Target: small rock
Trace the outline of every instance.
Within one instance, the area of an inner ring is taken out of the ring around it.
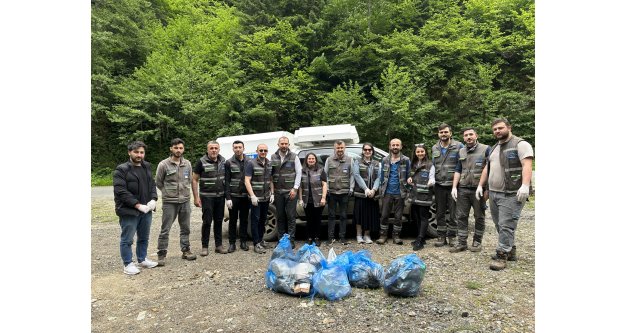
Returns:
[[[233,321],[232,320],[235,318],[227,318],[225,321],[229,323]]]
[[[378,332],[380,330],[376,327],[374,327],[373,330],[374,332]]]
[[[411,317],[415,317],[416,316],[416,312],[412,311],[411,311],[407,314]]]
[[[116,319],[116,317],[108,317],[107,319],[110,321],[112,321]]]
[[[469,315],[470,314],[466,311],[463,311],[461,314],[462,317],[468,317]]]
[[[139,321],[145,319],[146,311],[141,311],[138,315],[136,319],[137,320]]]
[[[94,298],[94,299],[91,300],[92,303],[96,302],[98,300]]]
[[[193,315],[188,315],[190,316],[185,317],[185,319],[189,319],[193,317]]]
[[[330,324],[335,322],[335,319],[329,318],[323,318],[325,319],[321,322],[324,324]]]
[[[217,332],[223,332],[223,329],[217,329],[216,333]]]

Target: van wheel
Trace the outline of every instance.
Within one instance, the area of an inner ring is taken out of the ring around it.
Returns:
[[[263,236],[263,240],[268,241],[274,241],[278,240],[278,233],[277,222],[276,209],[274,205],[270,204],[269,206],[266,224],[265,225],[265,233]]]
[[[434,200],[432,204],[430,207],[430,215],[428,221],[428,227],[426,233],[428,237],[430,237],[434,238],[438,236],[437,231],[436,210],[436,204]]]

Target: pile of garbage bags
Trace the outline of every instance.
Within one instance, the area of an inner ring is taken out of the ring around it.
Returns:
[[[359,288],[378,288],[383,287],[385,292],[391,295],[404,296],[414,296],[418,294],[425,272],[426,265],[414,253],[395,259],[387,270],[380,264],[372,260],[370,252],[366,250],[361,250],[355,253],[349,251],[336,255],[334,248],[330,249],[327,259],[315,244],[304,244],[296,252],[291,248],[289,235],[285,234],[280,240],[273,252],[265,276],[266,287],[274,291],[296,296],[317,296],[332,301],[339,300],[350,295],[352,287]]]

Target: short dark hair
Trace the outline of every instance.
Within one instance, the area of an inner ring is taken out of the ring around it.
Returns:
[[[233,142],[233,146],[236,144],[240,144],[244,146],[244,143],[240,140],[236,140]]]
[[[445,128],[449,128],[450,132],[452,130],[451,126],[445,123],[441,123],[438,127],[438,129],[439,131],[444,129]]]
[[[180,144],[183,144],[184,146],[185,143],[182,139],[178,138],[174,138],[171,142],[170,147],[173,146]]]
[[[334,143],[334,145],[344,145],[345,143],[344,141],[339,139],[340,140],[336,140]]]
[[[147,150],[147,146],[144,142],[140,141],[134,141],[127,145],[128,151],[132,151],[142,147],[146,150]]]
[[[498,123],[499,123],[503,122],[506,126],[510,127],[511,125],[509,121],[506,118],[502,117],[501,118],[497,118],[492,121],[491,126],[491,127]]]
[[[461,129],[461,134],[464,134],[465,131],[472,130],[477,133],[477,130],[473,127],[466,127]]]

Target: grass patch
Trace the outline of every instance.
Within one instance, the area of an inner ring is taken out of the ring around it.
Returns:
[[[91,219],[92,223],[110,223],[119,222],[119,219],[115,213],[115,206],[113,200],[92,200],[91,207]]]
[[[465,284],[466,288],[472,290],[477,290],[483,287],[482,286],[480,283],[473,281],[467,281]]]
[[[113,173],[114,170],[109,168],[105,168],[103,169],[95,170],[91,172],[91,186],[111,186],[113,185],[113,181],[112,177]]]

